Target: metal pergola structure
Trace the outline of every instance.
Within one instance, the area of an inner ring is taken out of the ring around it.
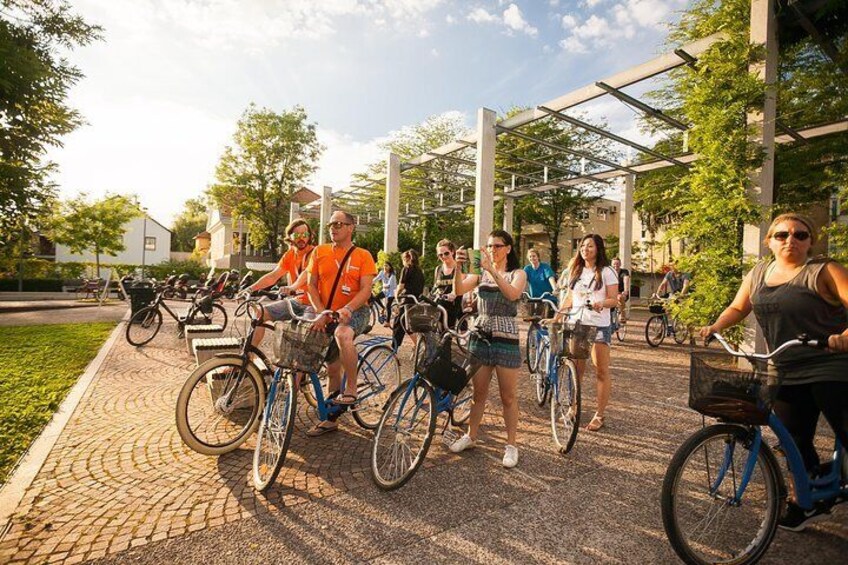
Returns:
[[[686,45],[634,67],[498,121],[493,111],[483,108],[478,110],[477,131],[404,162],[392,154],[387,160],[387,172],[366,178],[332,194],[325,188],[321,217],[328,216],[331,205],[345,209],[355,215],[361,223],[379,222],[385,226],[384,249],[396,251],[399,220],[411,221],[426,216],[462,211],[471,206],[475,211],[474,246],[479,246],[493,225],[494,202],[504,199],[504,229],[511,230],[514,199],[557,189],[588,183],[610,183],[625,179],[621,208],[620,253],[625,267],[629,268],[632,234],[633,187],[636,174],[667,167],[686,168],[699,157],[688,151],[687,142],[689,125],[684,117],[651,105],[627,93],[625,89],[687,65],[693,65],[701,54],[722,38],[722,34],[716,34]],[[680,150],[673,154],[648,147],[623,135],[589,123],[574,114],[584,104],[602,97],[615,100],[680,137]],[[760,171],[757,196],[763,204],[771,205],[773,178],[774,143],[806,142],[811,138],[848,130],[848,120],[795,130],[776,117],[774,92],[770,92],[763,115],[752,118],[759,121],[762,131],[761,143],[767,152],[766,166]],[[751,40],[766,45],[768,56],[764,64],[750,70],[763,78],[768,86],[775,83],[777,58],[775,0],[752,0]],[[635,162],[621,158],[623,152],[598,151],[591,147],[567,147],[550,138],[542,138],[528,132],[528,126],[543,120],[591,134],[611,145],[639,155],[642,160]],[[509,138],[534,146],[534,158],[515,154],[504,147]],[[828,56],[836,57],[823,38],[810,34]],[[746,244],[746,250],[755,251],[760,246],[756,242]],[[800,18],[800,25],[806,29],[810,22]],[[798,11],[796,0],[786,0]]]

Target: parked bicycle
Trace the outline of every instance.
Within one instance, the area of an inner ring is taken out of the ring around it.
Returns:
[[[780,450],[786,458],[797,506],[809,511],[818,502],[848,497],[848,465],[843,447],[836,439],[829,470],[822,476],[812,480],[796,445],[783,423],[771,410],[780,382],[769,370],[768,361],[788,349],[801,346],[826,347],[827,342],[813,340],[803,335],[782,345],[769,354],[754,354],[735,350],[718,334],[713,334],[727,353],[691,353],[689,406],[704,415],[717,418],[719,423],[704,427],[686,440],[676,452],[665,474],[661,497],[663,524],[670,543],[682,560],[691,564],[731,563],[738,564],[755,563],[765,554],[774,537],[780,516],[786,505],[786,486],[775,455],[763,438],[762,427],[767,427],[777,436]]]
[[[369,333],[375,326],[384,324],[389,319],[388,314],[385,296],[381,293],[379,295],[370,295],[368,302],[370,312],[368,325],[364,333]]]
[[[77,300],[94,299],[98,298],[106,281],[100,278],[94,278],[92,279],[83,279],[83,283],[75,289],[75,296]]]
[[[372,442],[371,465],[372,478],[379,488],[386,490],[397,489],[409,481],[424,461],[435,433],[438,414],[446,414],[445,430],[450,422],[457,427],[469,418],[473,389],[466,384],[479,367],[467,351],[468,336],[448,328],[448,314],[444,307],[426,297],[419,299],[409,297],[413,303],[404,313],[410,330],[420,336],[414,360],[414,375],[394,390],[385,406]]]
[[[621,323],[620,318],[620,312],[619,308],[613,308],[610,310],[611,316],[611,327],[616,338],[619,342],[623,342],[625,340],[627,331],[627,325]]]
[[[665,299],[653,297],[649,304],[649,310],[652,315],[646,324],[645,329],[645,337],[648,344],[652,347],[659,347],[667,336],[671,336],[677,344],[681,345],[690,341],[691,337],[691,333],[690,328],[676,317],[670,317],[666,310],[666,306],[670,299]]]
[[[155,338],[163,323],[162,309],[178,323],[178,338],[183,338],[185,325],[200,325],[217,324],[226,329],[228,319],[226,311],[218,299],[217,293],[213,293],[199,299],[195,297],[184,316],[177,314],[168,306],[164,299],[164,292],[159,291],[151,304],[137,311],[131,318],[127,326],[125,334],[128,342],[132,345],[138,347],[145,345]]]
[[[400,380],[400,365],[390,339],[377,337],[358,343],[359,350],[357,400],[351,407],[335,405],[330,396],[325,396],[319,375],[333,335],[322,332],[310,331],[313,319],[305,316],[296,316],[289,305],[292,322],[275,322],[273,362],[276,368],[270,381],[259,427],[253,461],[253,483],[257,490],[264,491],[273,484],[285,462],[293,430],[297,401],[296,391],[300,388],[299,379],[308,378],[311,385],[318,417],[322,422],[338,416],[349,408],[357,424],[366,429],[377,428],[385,400]],[[326,310],[318,314],[338,318],[334,312]],[[344,376],[340,388],[344,391],[345,381]]]
[[[528,293],[523,293],[521,302],[519,306],[519,317],[530,322],[525,342],[525,362],[531,374],[535,372],[539,362],[539,345],[543,336],[547,334],[547,330],[540,325],[540,320],[552,316],[557,308],[557,299],[552,293],[544,293],[540,298],[531,298]]]

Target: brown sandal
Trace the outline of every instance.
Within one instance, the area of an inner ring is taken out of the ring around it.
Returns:
[[[605,422],[604,421],[604,416],[599,415],[596,413],[593,417],[589,424],[586,426],[586,430],[594,432],[599,430],[604,427]]]
[[[309,437],[316,437],[324,435],[338,430],[338,424],[334,425],[324,426],[325,420],[317,424],[312,428],[305,433]]]

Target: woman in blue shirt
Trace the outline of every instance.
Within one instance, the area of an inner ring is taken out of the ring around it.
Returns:
[[[529,264],[523,268],[527,276],[528,293],[533,298],[539,298],[545,293],[552,293],[556,285],[556,281],[555,274],[549,264],[541,262],[538,252],[534,249],[530,249],[527,253]]]

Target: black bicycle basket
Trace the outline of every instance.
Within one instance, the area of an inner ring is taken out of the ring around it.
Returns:
[[[773,402],[779,386],[777,376],[770,372],[767,362],[759,361],[752,363],[748,360],[723,353],[709,352],[691,352],[690,373],[689,406],[701,414],[728,422],[755,425],[763,425],[767,423]]]
[[[468,369],[470,364],[469,353],[458,345],[449,333],[440,339],[438,335],[432,332],[419,337],[424,341],[417,363],[416,371],[425,376],[429,382],[435,386],[458,395],[466,386],[472,375]]]

